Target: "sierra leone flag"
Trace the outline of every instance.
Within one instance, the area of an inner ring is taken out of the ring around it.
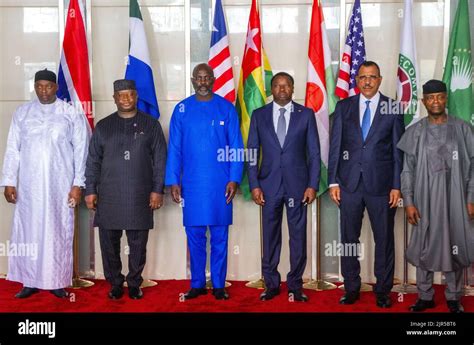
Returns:
[[[158,119],[160,115],[155,91],[153,75],[146,38],[144,25],[139,5],[137,0],[130,0],[130,17],[129,24],[130,36],[129,59],[125,75],[125,79],[130,79],[135,81],[138,94],[138,102],[137,106],[139,110],[149,114]]]

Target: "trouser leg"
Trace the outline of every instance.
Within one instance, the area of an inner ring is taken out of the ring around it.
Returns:
[[[307,207],[302,204],[300,199],[292,198],[286,198],[286,205],[289,235],[290,263],[290,270],[287,276],[287,285],[289,290],[301,290],[303,282],[302,278],[306,265],[307,255],[306,238],[307,231],[306,227],[307,223]]]
[[[129,248],[128,263],[129,272],[126,277],[127,283],[129,287],[139,287],[143,281],[142,274],[146,261],[146,248],[149,234],[149,230],[126,230],[126,234]]]
[[[462,268],[456,271],[444,272],[446,283],[445,297],[448,301],[452,300],[456,301],[461,299],[462,294],[463,282],[463,270]]]
[[[105,278],[111,285],[116,286],[121,286],[124,281],[124,276],[121,272],[122,268],[120,253],[120,241],[122,234],[122,230],[113,230],[99,228],[99,236],[101,251],[102,260]]]
[[[228,226],[209,226],[210,232],[211,255],[210,259],[211,273],[211,280],[214,288],[224,288],[227,270],[228,246]]]
[[[425,300],[433,300],[434,296],[433,282],[434,272],[424,270],[417,266],[416,271],[416,275],[418,294],[420,299]]]
[[[203,226],[187,226],[186,229],[188,247],[190,255],[191,277],[191,288],[204,288],[206,285],[206,277],[205,272],[207,256],[206,253],[207,238],[206,235],[207,227]]]

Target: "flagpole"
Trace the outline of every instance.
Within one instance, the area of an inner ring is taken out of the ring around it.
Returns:
[[[73,276],[71,288],[76,289],[90,287],[94,285],[93,282],[85,279],[81,279],[79,275],[79,206],[74,207],[74,228],[73,251]]]
[[[463,297],[464,296],[474,296],[474,287],[469,284],[469,267],[465,267],[463,275],[464,275]]]
[[[404,256],[403,279],[403,283],[395,285],[392,289],[393,292],[403,293],[401,294],[417,293],[417,288],[413,285],[408,283],[408,262],[406,258],[406,253],[408,245],[408,223],[405,209],[403,210],[404,224],[404,232],[403,236],[404,246]]]
[[[321,263],[321,216],[320,218],[321,210],[321,201],[320,197],[316,197],[316,206],[313,202],[312,207],[312,267],[316,262],[316,277],[313,276],[313,266],[312,269],[312,279],[308,282],[303,285],[303,288],[319,291],[322,291],[336,289],[337,286],[335,284],[322,280]],[[316,255],[316,251],[317,253],[317,258]]]
[[[261,276],[259,279],[246,283],[246,287],[260,289],[265,289],[265,284],[264,279],[262,274],[261,272]],[[262,263],[263,255],[263,223],[262,210],[262,206],[260,206],[259,209],[259,214],[260,234],[260,243],[261,257],[261,261]]]

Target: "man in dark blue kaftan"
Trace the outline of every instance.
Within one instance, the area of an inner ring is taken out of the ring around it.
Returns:
[[[196,93],[177,104],[172,115],[169,131],[169,144],[165,183],[171,190],[173,200],[183,206],[183,221],[186,231],[191,264],[191,289],[184,295],[187,300],[207,293],[205,272],[206,264],[206,233],[209,226],[211,238],[211,277],[215,299],[228,299],[228,295],[224,288],[227,268],[228,227],[232,222],[232,201],[241,179],[243,166],[243,145],[237,112],[231,103],[211,91],[215,79],[211,67],[206,64],[200,64],[194,68],[192,82]]]

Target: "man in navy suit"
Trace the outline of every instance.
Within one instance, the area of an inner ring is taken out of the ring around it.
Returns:
[[[382,80],[379,67],[375,62],[367,61],[360,66],[356,80],[361,95],[353,96],[339,102],[336,106],[331,134],[328,171],[330,187],[329,191],[331,199],[340,207],[341,227],[341,243],[345,249],[355,245],[358,249],[364,211],[367,207],[375,242],[375,268],[376,284],[374,288],[377,307],[388,308],[392,304],[389,294],[393,285],[394,269],[394,217],[397,205],[401,196],[400,176],[402,168],[402,152],[396,147],[404,131],[403,115],[397,114],[396,102],[381,94],[378,90]],[[341,257],[341,267],[346,294],[340,299],[340,304],[353,304],[358,299],[361,283],[358,253],[344,253]]]
[[[320,154],[319,141],[314,112],[310,109],[293,102],[294,81],[292,76],[281,71],[271,79],[273,102],[254,111],[252,115],[248,140],[248,150],[254,150],[257,155],[256,164],[250,165],[248,170],[249,182],[253,200],[262,207],[263,237],[263,247],[262,268],[266,289],[260,296],[260,300],[270,300],[280,293],[280,283],[281,279],[278,269],[281,247],[281,230],[283,206],[286,205],[290,243],[290,271],[287,276],[288,294],[296,301],[306,302],[309,298],[302,292],[302,277],[306,264],[306,241],[307,205],[315,200],[320,177]],[[261,167],[257,166],[261,156]]]

